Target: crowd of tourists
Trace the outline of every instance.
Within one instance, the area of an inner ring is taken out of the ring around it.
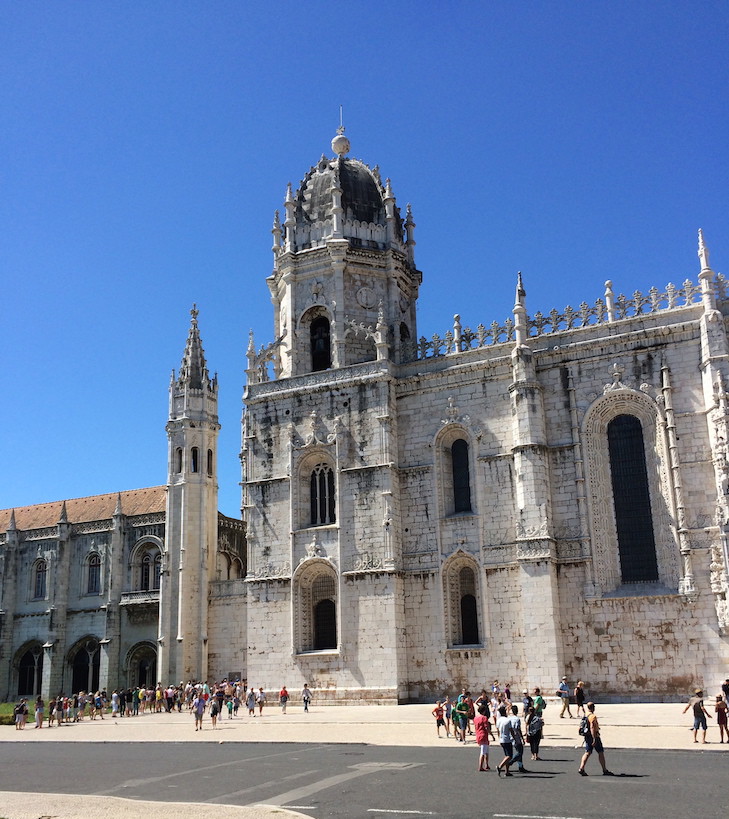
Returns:
[[[477,771],[491,771],[489,760],[490,744],[499,742],[504,755],[496,767],[498,775],[513,776],[511,768],[523,773],[528,773],[523,761],[524,749],[528,743],[532,762],[541,760],[539,753],[543,736],[547,703],[538,686],[531,693],[525,688],[520,697],[512,695],[510,684],[502,686],[495,680],[489,693],[485,688],[474,698],[465,687],[453,701],[449,694],[437,701],[432,711],[438,736],[453,737],[458,743],[468,743],[467,736],[472,736],[479,750]],[[582,776],[587,776],[585,766],[593,751],[597,752],[603,775],[614,776],[606,764],[598,719],[595,713],[595,703],[586,701],[584,682],[580,680],[572,689],[564,676],[554,692],[560,705],[559,718],[580,719],[578,733],[584,746],[584,752],[577,772]],[[701,688],[696,690],[683,711],[692,709],[694,717],[693,734],[696,744],[698,732],[702,730],[702,742],[706,743],[707,719],[712,719],[705,707]],[[717,695],[713,707],[720,735],[720,743],[729,742],[727,719],[729,708],[729,678],[722,686],[722,693]]]
[[[30,706],[28,698],[21,698],[14,709],[16,731],[26,728],[32,708],[37,729],[49,727],[81,722],[86,718],[93,720],[109,715],[113,718],[135,717],[147,713],[194,712],[196,730],[202,729],[202,718],[207,713],[211,719],[212,727],[216,728],[218,718],[227,713],[228,720],[237,717],[242,706],[250,717],[261,716],[268,699],[263,687],[249,689],[245,680],[223,681],[211,684],[191,680],[184,684],[164,686],[159,682],[153,689],[143,686],[115,689],[109,697],[106,690],[91,692],[82,691],[69,696],[60,693],[46,704],[40,695]],[[285,714],[290,695],[284,684],[277,697],[281,712]],[[301,693],[304,711],[308,711],[313,694],[306,683]]]

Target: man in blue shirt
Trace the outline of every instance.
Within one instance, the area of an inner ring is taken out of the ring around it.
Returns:
[[[560,718],[564,718],[565,710],[570,718],[574,718],[570,709],[570,689],[567,683],[567,677],[563,677],[559,687],[558,693],[562,700],[562,709],[560,714]]]

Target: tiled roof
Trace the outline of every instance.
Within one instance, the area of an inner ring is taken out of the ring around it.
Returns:
[[[70,524],[110,519],[113,515],[117,502],[118,494],[121,494],[121,506],[123,514],[130,516],[164,512],[166,503],[166,486],[153,487],[66,500],[67,519]],[[22,530],[36,529],[54,526],[58,523],[64,501],[56,501],[48,503],[15,508],[15,520],[17,529]],[[0,510],[0,533],[6,532],[13,509]]]

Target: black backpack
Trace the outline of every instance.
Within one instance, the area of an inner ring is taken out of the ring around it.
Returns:
[[[590,734],[590,728],[587,716],[583,716],[581,719],[578,733],[582,736],[586,736]]]

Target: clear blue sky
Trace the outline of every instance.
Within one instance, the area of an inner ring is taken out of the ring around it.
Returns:
[[[165,483],[167,391],[171,369],[179,367],[194,301],[209,364],[220,380],[220,509],[238,515],[240,420],[248,330],[253,327],[258,345],[272,340],[272,311],[265,279],[272,269],[270,222],[289,181],[296,183],[330,146],[342,103],[353,154],[390,177],[400,206],[411,201],[416,223],[416,262],[423,273],[418,334],[444,333],[459,312],[465,327],[507,318],[513,305],[516,270],[523,271],[529,313],[599,298],[606,278],[624,293],[697,277],[696,230],[703,227],[715,269],[729,272],[728,59],[729,3],[696,2],[277,2],[38,2],[0,1],[0,272],[2,283],[1,508]]]

